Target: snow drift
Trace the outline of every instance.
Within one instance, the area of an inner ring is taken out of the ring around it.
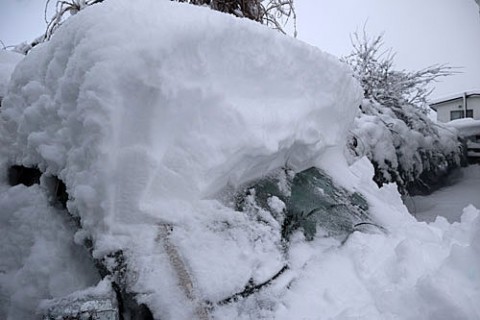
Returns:
[[[148,306],[156,319],[180,319],[205,318],[205,312],[218,319],[288,319],[313,318],[408,319],[464,316],[472,319],[479,315],[479,268],[468,269],[465,265],[478,265],[478,239],[480,232],[478,210],[469,207],[461,224],[450,225],[440,218],[434,225],[420,224],[408,214],[393,184],[380,189],[372,182],[373,168],[364,157],[349,168],[343,153],[348,132],[361,100],[361,91],[348,69],[328,54],[250,22],[200,8],[164,1],[145,0],[135,1],[110,1],[87,8],[67,21],[49,42],[36,46],[14,70],[0,115],[2,194],[0,201],[3,227],[34,235],[18,241],[23,250],[15,250],[8,241],[2,256],[14,251],[15,261],[1,266],[1,313],[11,319],[32,317],[42,299],[74,297],[73,291],[96,292],[87,288],[99,279],[88,272],[63,286],[59,271],[64,267],[77,277],[65,230],[58,238],[67,244],[57,246],[55,241],[45,242],[61,220],[49,211],[42,189],[48,188],[48,175],[55,175],[65,182],[69,195],[68,210],[82,225],[74,237],[77,244],[93,243],[92,254],[139,302]],[[320,166],[334,181],[350,191],[359,191],[368,201],[370,214],[385,228],[370,234],[354,232],[345,239],[318,236],[308,243],[300,231],[292,235],[287,250],[281,238],[281,229],[272,217],[286,206],[279,198],[269,198],[270,210],[256,207],[253,213],[240,212],[223,199],[224,194],[285,167],[294,172]],[[8,165],[36,166],[45,174],[39,187],[7,187],[5,173]],[[268,287],[243,298],[216,305],[249,285],[270,280],[285,264],[290,267]],[[42,212],[52,219],[52,227],[44,222],[36,231],[33,222],[44,219]],[[51,252],[68,252],[63,258],[51,261]],[[41,279],[27,287],[21,284],[37,277]],[[25,216],[39,202],[35,216]],[[50,268],[42,268],[44,260],[51,262]],[[178,268],[178,262],[184,261],[187,267]]]

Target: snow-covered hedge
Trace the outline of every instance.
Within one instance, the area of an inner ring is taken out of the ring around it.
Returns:
[[[421,110],[413,105],[392,106],[387,107],[373,100],[364,99],[360,107],[361,111],[355,120],[351,131],[350,150],[354,156],[367,156],[372,162],[375,168],[374,181],[379,185],[390,182],[396,182],[400,192],[413,194],[418,193],[429,192],[448,173],[450,169],[461,165],[463,156],[462,147],[455,131],[439,123],[435,123]]]

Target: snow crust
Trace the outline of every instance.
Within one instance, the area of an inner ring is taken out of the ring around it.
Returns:
[[[416,221],[407,211],[393,183],[379,189],[372,180],[373,167],[365,157],[349,167],[343,153],[349,130],[361,101],[361,91],[347,67],[328,54],[256,24],[201,8],[165,1],[143,0],[134,2],[121,0],[88,7],[67,21],[49,42],[36,46],[16,67],[0,112],[0,140],[2,256],[18,256],[13,262],[2,263],[0,316],[9,319],[31,319],[40,300],[56,298],[92,286],[97,279],[76,270],[75,247],[70,248],[72,233],[62,232],[44,194],[45,186],[7,188],[5,172],[9,164],[37,166],[48,175],[56,175],[65,182],[69,195],[68,210],[80,218],[83,229],[73,237],[78,244],[88,237],[93,240],[96,259],[122,249],[128,264],[127,289],[142,303],[147,304],[157,319],[193,319],[197,307],[183,293],[167,249],[173,243],[192,277],[195,295],[201,300],[213,302],[212,319],[477,319],[480,315],[480,221],[478,209],[467,207],[460,223],[450,224],[441,217],[431,224]],[[315,165],[325,170],[339,184],[366,197],[371,214],[382,227],[371,233],[354,232],[344,241],[319,236],[308,243],[300,232],[292,236],[287,250],[282,243],[280,226],[271,217],[284,207],[279,199],[270,198],[272,212],[259,209],[256,215],[237,212],[231,205],[218,196],[285,165],[297,172]],[[215,303],[243,290],[247,284],[265,282],[286,265],[290,268],[270,285],[249,297],[221,305]],[[74,283],[58,281],[63,272],[75,276]],[[49,243],[45,250],[44,237],[63,237]],[[161,233],[165,226],[172,229],[168,235]],[[61,273],[56,263],[65,263]]]
[[[480,298],[479,284],[480,274],[478,267],[480,265],[478,240],[480,236],[480,211],[472,206],[465,207],[460,221],[451,224],[441,215],[433,223],[418,222],[408,214],[394,185],[390,184],[378,189],[371,179],[373,168],[364,157],[354,164],[347,173],[343,171],[343,175],[349,178],[369,201],[370,209],[388,232],[367,233],[355,232],[342,245],[332,239],[318,238],[311,243],[298,239],[289,251],[289,257],[292,269],[278,286],[261,296],[268,302],[279,296],[281,301],[271,318],[277,319],[476,319],[480,314],[476,301]],[[339,167],[327,161],[333,168],[330,172],[338,172]],[[289,290],[285,289],[286,284],[290,285]],[[246,301],[243,307],[250,305]],[[238,318],[249,319],[245,316]]]

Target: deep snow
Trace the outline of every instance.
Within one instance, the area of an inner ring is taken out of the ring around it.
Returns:
[[[204,300],[214,302],[209,317],[217,319],[475,319],[480,316],[480,218],[478,209],[467,207],[460,223],[451,224],[440,218],[433,223],[417,222],[407,211],[394,184],[379,189],[372,180],[373,166],[363,157],[349,167],[344,155],[344,144],[361,100],[361,91],[348,68],[329,55],[296,40],[285,37],[252,22],[169,1],[140,0],[135,2],[120,0],[89,7],[67,21],[49,42],[35,47],[15,69],[0,114],[0,164],[2,255],[16,254],[15,263],[2,264],[0,283],[1,296],[0,315],[8,319],[31,319],[41,300],[61,297],[94,285],[98,280],[87,257],[81,257],[83,239],[92,238],[94,245],[93,256],[99,259],[116,250],[123,250],[129,267],[125,286],[160,319],[192,319]],[[371,233],[352,232],[346,240],[319,236],[308,242],[300,231],[292,235],[287,250],[281,241],[280,229],[273,219],[257,219],[272,216],[283,207],[279,199],[270,199],[272,211],[240,212],[219,196],[285,166],[296,172],[314,166],[324,169],[340,186],[365,195],[373,219],[384,228]],[[47,202],[45,177],[39,187],[6,186],[6,168],[12,163],[37,166],[48,175],[56,175],[64,181],[71,198],[67,205],[70,213],[80,217],[83,229],[74,235],[72,229],[57,233],[65,223]],[[250,281],[261,284],[286,264],[290,267],[269,286],[244,299],[219,306],[214,303],[242,290]],[[193,300],[180,287],[181,280],[169,249],[175,247],[193,282]],[[70,282],[62,280],[65,274],[75,278]],[[47,237],[62,237],[45,243]],[[29,299],[15,299],[28,294]]]

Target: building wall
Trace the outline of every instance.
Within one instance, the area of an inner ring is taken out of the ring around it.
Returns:
[[[451,111],[464,111],[465,109],[463,105],[463,97],[441,103],[436,104],[435,107],[437,110],[437,120],[440,122],[446,122],[451,121]],[[467,97],[467,110],[472,110],[473,114],[473,118],[480,121],[480,96],[473,96]]]
[[[476,120],[480,120],[480,96],[473,96],[469,98],[468,97],[467,104],[468,109],[473,109],[473,118]]]

